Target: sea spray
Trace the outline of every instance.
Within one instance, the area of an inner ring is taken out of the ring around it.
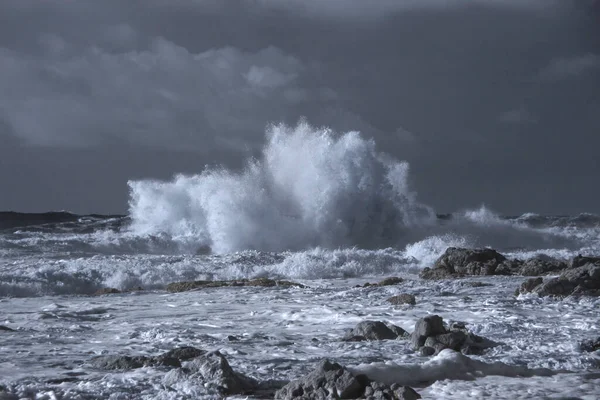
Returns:
[[[432,209],[419,203],[408,185],[408,164],[391,158],[377,152],[374,141],[362,138],[358,132],[338,134],[326,128],[314,128],[304,121],[295,126],[273,125],[267,131],[267,142],[259,159],[249,159],[243,172],[237,173],[223,169],[207,169],[194,176],[177,175],[171,182],[147,181],[129,181],[131,195],[129,205],[133,232],[142,235],[167,234],[180,243],[183,249],[208,248],[217,254],[251,249],[265,251],[299,250],[317,247],[332,248],[356,246],[362,248],[397,246],[410,229],[435,223],[435,215]]]

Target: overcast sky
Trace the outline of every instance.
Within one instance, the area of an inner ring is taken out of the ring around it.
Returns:
[[[127,208],[127,180],[146,178],[168,179],[172,174],[201,172],[205,165],[221,164],[235,169],[263,146],[265,126],[270,122],[296,123],[303,115],[314,125],[327,125],[339,131],[357,130],[374,139],[382,150],[411,163],[412,183],[422,202],[432,205],[439,213],[486,205],[504,214],[600,212],[600,7],[589,0],[116,0],[4,0],[0,2],[0,210],[34,211],[65,210],[81,213],[124,213]]]

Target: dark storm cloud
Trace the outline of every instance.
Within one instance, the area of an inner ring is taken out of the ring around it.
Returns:
[[[369,2],[354,0],[247,0],[106,1],[8,0],[0,3],[0,133],[2,162],[0,208],[32,209],[69,208],[78,211],[116,212],[125,210],[126,179],[145,177],[165,178],[174,173],[199,171],[206,162],[237,166],[262,145],[265,125],[273,120],[293,123],[305,115],[312,123],[342,130],[358,130],[374,138],[383,150],[411,162],[414,183],[422,199],[444,212],[485,202],[504,213],[598,211],[597,191],[589,181],[599,178],[599,168],[592,148],[600,144],[599,45],[598,22],[587,2],[542,0],[384,0]]]

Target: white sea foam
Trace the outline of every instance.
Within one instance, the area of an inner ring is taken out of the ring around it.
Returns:
[[[251,249],[268,251],[299,250],[318,246],[332,248],[343,246],[380,247],[397,244],[410,228],[433,223],[435,217],[433,210],[417,202],[414,193],[408,188],[408,164],[394,160],[377,152],[373,141],[363,139],[356,131],[338,135],[326,128],[314,128],[304,122],[293,128],[282,125],[272,126],[267,133],[268,141],[260,159],[249,161],[242,173],[208,168],[197,176],[177,176],[172,182],[140,181],[129,183],[131,191],[130,210],[133,231],[141,235],[167,233],[185,245],[210,247],[213,252],[220,253]]]

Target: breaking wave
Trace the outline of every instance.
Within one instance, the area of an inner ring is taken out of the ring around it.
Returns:
[[[299,250],[317,247],[334,248],[342,247],[379,248],[398,245],[410,229],[429,225],[435,222],[436,216],[432,209],[419,203],[408,185],[408,163],[394,160],[376,151],[375,141],[363,139],[356,131],[339,135],[326,128],[314,128],[304,121],[293,127],[273,125],[267,130],[267,142],[260,159],[250,159],[241,174],[222,169],[208,169],[195,176],[176,176],[172,182],[144,181],[129,181],[131,195],[129,205],[133,232],[139,235],[168,234],[184,246],[208,249],[218,254],[251,249],[265,251]]]

